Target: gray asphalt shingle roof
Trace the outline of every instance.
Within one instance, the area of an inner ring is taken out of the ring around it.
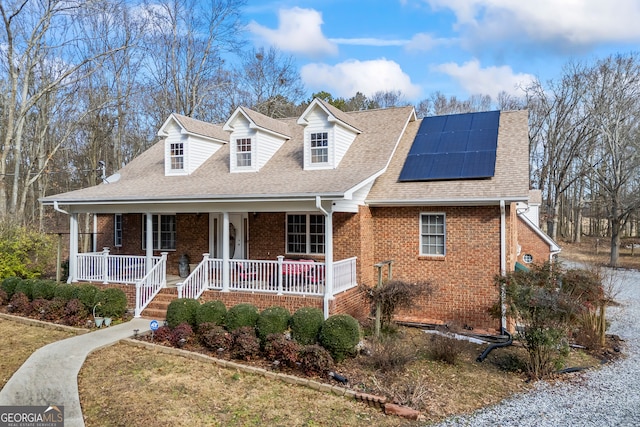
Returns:
[[[132,201],[176,201],[232,199],[268,199],[322,196],[342,197],[345,193],[384,171],[376,180],[365,201],[373,205],[397,204],[478,203],[488,200],[504,199],[510,201],[527,199],[529,187],[528,134],[528,116],[526,111],[501,112],[495,177],[489,179],[457,180],[426,182],[399,182],[398,177],[421,121],[414,119],[413,107],[396,108],[343,113],[352,127],[356,124],[361,133],[357,136],[337,168],[328,170],[303,170],[303,126],[297,124],[297,118],[264,121],[259,117],[260,125],[290,137],[259,172],[229,173],[229,144],[225,144],[193,173],[187,176],[164,176],[164,141],[158,142],[119,171],[120,179],[115,182],[46,197],[40,200],[45,203],[57,202],[62,204],[89,203],[117,204]],[[175,115],[185,128],[218,136],[219,126],[202,123],[184,116]]]
[[[296,124],[297,118],[279,119],[290,137],[259,172],[230,173],[229,162],[229,145],[225,144],[193,173],[187,176],[164,176],[164,142],[160,141],[129,163],[119,171],[120,179],[116,182],[46,197],[42,201],[49,204],[56,200],[60,203],[113,202],[136,200],[179,200],[251,197],[277,197],[327,195],[341,195],[385,169],[406,124],[413,116],[412,106],[380,110],[371,110],[349,113],[363,127],[363,132],[357,136],[337,168],[328,170],[303,170],[303,133],[304,127]]]

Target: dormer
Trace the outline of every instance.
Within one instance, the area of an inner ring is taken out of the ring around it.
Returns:
[[[221,147],[228,142],[227,135],[220,126],[207,123],[174,113],[163,124],[158,132],[158,136],[165,138],[164,142],[165,176],[179,176],[190,175]]]
[[[224,125],[222,129],[230,133],[230,172],[258,172],[278,150],[286,140],[290,139],[289,130],[287,125],[277,120],[243,107],[238,107]]]
[[[337,167],[360,131],[355,125],[352,117],[321,99],[315,98],[296,122],[304,127],[304,170],[333,169]]]

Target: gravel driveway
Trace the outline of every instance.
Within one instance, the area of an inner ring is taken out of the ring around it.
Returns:
[[[625,341],[627,358],[605,365],[600,369],[587,372],[578,376],[576,380],[555,385],[539,382],[535,389],[525,394],[515,396],[495,406],[480,410],[468,416],[451,417],[438,426],[595,426],[640,426],[640,272],[625,270],[605,271],[613,277],[617,294],[616,300],[622,305],[609,308],[608,315],[611,325],[607,333],[617,334]]]

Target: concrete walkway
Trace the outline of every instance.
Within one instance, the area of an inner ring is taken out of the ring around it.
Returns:
[[[80,404],[77,380],[78,373],[89,353],[134,335],[134,329],[139,329],[140,334],[149,330],[150,320],[139,318],[125,323],[69,338],[49,344],[35,351],[14,374],[0,392],[0,406],[8,405],[33,406],[64,405],[64,427],[85,426]]]

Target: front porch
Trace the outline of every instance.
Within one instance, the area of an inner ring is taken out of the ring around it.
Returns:
[[[202,260],[190,273],[186,278],[168,277],[167,272],[167,253],[163,252],[160,256],[112,255],[106,247],[102,252],[80,253],[76,256],[71,281],[110,284],[118,284],[135,286],[135,317],[139,317],[161,290],[168,287],[170,282],[174,282],[178,298],[201,298],[205,292],[212,291],[221,295],[232,293],[251,294],[251,299],[255,299],[257,295],[311,297],[322,301],[326,317],[330,314],[330,303],[336,296],[357,286],[356,257],[335,261],[327,269],[327,263],[303,259],[299,260],[285,259],[283,255],[274,260],[216,259],[205,253]]]

